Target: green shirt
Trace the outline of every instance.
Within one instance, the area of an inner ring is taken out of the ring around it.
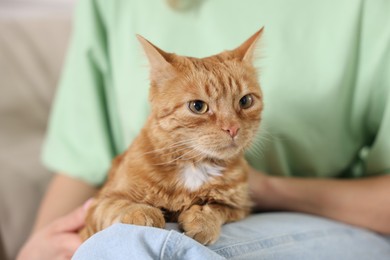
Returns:
[[[284,1],[278,0],[204,0],[186,10],[174,10],[163,0],[81,0],[77,8],[74,30],[69,51],[52,112],[43,155],[44,164],[52,170],[65,173],[98,186],[104,181],[113,157],[125,150],[139,132],[149,112],[148,95],[149,86],[147,61],[135,34],[139,33],[164,50],[182,55],[201,57],[208,56],[237,46],[264,25],[265,31],[257,62],[265,103],[264,118],[254,148],[247,155],[249,162],[257,169],[274,175],[316,177],[356,177],[382,174],[390,171],[390,1],[366,0],[315,1],[311,0]]]

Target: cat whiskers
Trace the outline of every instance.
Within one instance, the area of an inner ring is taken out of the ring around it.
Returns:
[[[150,154],[157,153],[155,154],[166,152],[164,151],[175,149],[175,150],[167,153],[163,153],[166,155],[172,154],[183,150],[187,149],[188,146],[192,144],[193,141],[197,140],[197,138],[192,138],[194,139],[188,139],[179,141],[168,146],[161,148],[156,149],[154,150],[148,151],[139,155],[139,157],[149,154]],[[174,148],[179,148],[181,149],[176,149]]]
[[[264,149],[262,148],[264,147],[263,143],[257,143],[255,142],[251,144],[247,151],[248,154],[252,155],[257,158],[259,158],[263,157],[264,153],[263,152]]]
[[[265,127],[263,126],[258,129],[256,134],[254,140],[247,151],[247,153],[255,156],[256,157],[260,158],[264,156],[264,148],[265,148],[267,144],[274,142],[275,138],[276,140],[277,138],[271,134],[271,132]]]
[[[162,163],[156,164],[154,164],[152,165],[159,166],[172,164],[180,160],[189,161],[194,159],[198,157],[200,157],[200,160],[204,157],[202,153],[195,149],[196,146],[189,146],[191,147],[187,147],[184,149],[181,150],[189,149],[191,149],[190,150],[186,152],[174,159],[170,161]],[[193,155],[190,157],[186,158],[185,156],[196,151],[195,155]]]
[[[198,153],[202,155],[202,157],[199,161],[206,157],[211,157],[209,156],[215,157],[218,153],[219,148],[220,150],[220,146],[218,145],[212,146],[208,145],[206,150],[204,147],[203,147],[199,145],[192,148],[198,152]]]

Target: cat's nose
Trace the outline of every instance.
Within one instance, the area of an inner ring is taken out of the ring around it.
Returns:
[[[236,137],[240,128],[238,127],[240,126],[235,125],[233,126],[225,127],[221,128],[228,133],[232,138]]]

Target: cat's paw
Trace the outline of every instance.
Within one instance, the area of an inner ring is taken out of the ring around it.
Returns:
[[[160,209],[151,206],[140,204],[134,204],[127,210],[126,214],[123,215],[120,220],[121,223],[131,224],[136,225],[163,228],[165,227],[165,220],[163,215]]]
[[[215,243],[218,239],[220,234],[222,222],[214,215],[209,206],[206,205],[204,206],[195,205],[186,211],[182,212],[179,218],[179,223],[181,227],[185,232],[186,235],[194,239],[200,243],[204,245],[209,245]]]

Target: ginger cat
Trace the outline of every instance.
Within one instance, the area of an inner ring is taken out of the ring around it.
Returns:
[[[106,183],[95,197],[87,214],[85,227],[79,234],[85,239],[116,222],[164,228],[166,221],[177,222],[186,235],[205,245],[214,243],[219,237],[221,226],[225,223],[240,220],[249,214],[251,206],[247,181],[248,165],[243,156],[244,149],[248,147],[258,128],[263,107],[262,94],[253,62],[255,46],[262,34],[262,28],[236,49],[201,59],[181,56],[165,52],[140,36],[138,38],[144,49],[151,68],[150,78],[151,82],[150,93],[151,113],[144,127],[127,151],[115,158]]]

